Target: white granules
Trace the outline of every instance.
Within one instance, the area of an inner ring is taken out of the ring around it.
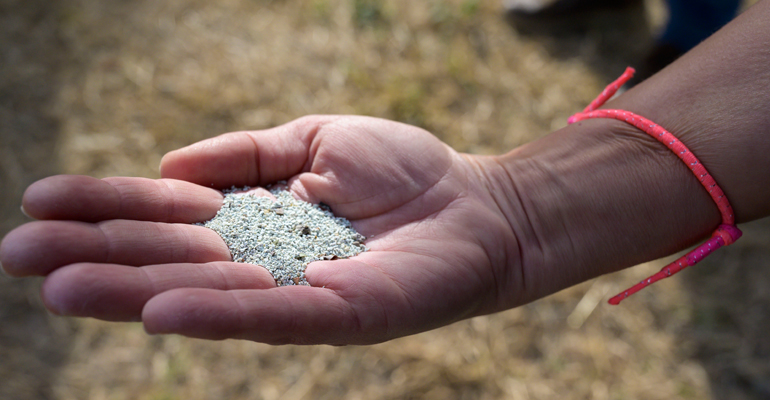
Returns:
[[[243,192],[246,188],[239,189],[233,188],[225,191],[224,204],[213,219],[199,224],[215,231],[226,243],[230,251],[233,261],[264,266],[272,275],[278,286],[293,285],[309,285],[305,278],[305,270],[308,264],[313,261],[352,257],[367,250],[363,243],[366,238],[354,230],[347,219],[335,217],[326,205],[314,205],[294,198],[289,191],[278,189],[270,189],[276,200]]]

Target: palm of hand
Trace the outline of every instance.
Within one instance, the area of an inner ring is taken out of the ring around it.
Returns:
[[[48,307],[58,313],[114,320],[143,320],[147,331],[216,339],[234,337],[272,343],[373,343],[437,327],[464,318],[499,308],[498,290],[509,288],[512,271],[505,271],[506,260],[515,249],[515,239],[471,160],[453,151],[429,134],[414,127],[376,119],[356,117],[310,117],[267,131],[225,135],[170,154],[162,164],[162,176],[187,181],[112,178],[106,182],[82,177],[53,177],[33,185],[25,195],[25,209],[36,218],[101,222],[41,221],[28,224],[7,235],[0,250],[0,261],[14,275],[49,275],[41,291]],[[260,185],[288,178],[290,191],[303,200],[328,203],[336,214],[350,219],[358,231],[367,236],[369,251],[351,259],[311,263],[305,274],[313,287],[275,287],[268,272],[260,267],[231,263],[223,242],[206,228],[168,223],[197,221],[212,217],[221,203],[221,194],[203,186]]]

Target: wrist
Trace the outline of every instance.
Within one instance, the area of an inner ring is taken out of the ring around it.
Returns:
[[[524,302],[533,300],[588,279],[670,254],[695,243],[710,232],[720,221],[719,213],[708,195],[691,173],[674,154],[645,133],[622,122],[610,120],[590,120],[571,125],[502,156],[490,158],[487,170],[497,190],[491,190],[517,239],[521,250],[520,266],[523,282]]]

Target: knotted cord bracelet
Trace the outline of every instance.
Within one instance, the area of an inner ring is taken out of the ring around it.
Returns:
[[[573,123],[592,118],[609,118],[618,120],[628,123],[652,136],[672,151],[687,165],[710,195],[718,207],[722,217],[722,223],[714,232],[709,240],[665,267],[655,274],[610,299],[609,304],[618,305],[622,300],[657,281],[673,275],[685,268],[694,265],[719,248],[731,244],[742,236],[742,232],[736,227],[732,208],[727,198],[721,189],[692,152],[672,134],[662,127],[647,119],[628,111],[611,109],[598,109],[617,92],[619,88],[633,76],[635,70],[629,66],[620,77],[605,88],[602,93],[581,112],[569,117],[568,123]]]

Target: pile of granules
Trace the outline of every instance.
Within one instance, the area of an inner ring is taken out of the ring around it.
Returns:
[[[366,238],[354,230],[347,219],[335,217],[326,205],[315,205],[296,199],[286,190],[275,188],[269,191],[276,199],[245,193],[249,188],[233,188],[226,191],[223,205],[214,218],[206,222],[197,224],[214,230],[226,243],[230,251],[233,261],[264,266],[272,275],[278,286],[293,285],[309,285],[305,278],[305,270],[309,262],[351,257],[367,250],[363,243]]]

